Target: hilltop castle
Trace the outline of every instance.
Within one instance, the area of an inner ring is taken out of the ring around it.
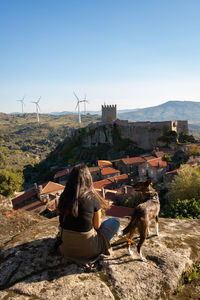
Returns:
[[[87,128],[87,135],[85,138],[84,143],[86,147],[96,146],[99,144],[108,144],[113,145],[113,132],[114,128],[118,128],[122,139],[129,139],[134,142],[135,142],[137,146],[146,150],[150,150],[158,145],[158,140],[163,134],[164,127],[169,130],[177,132],[177,134],[183,133],[188,134],[188,120],[174,120],[158,122],[152,122],[148,121],[142,122],[130,122],[127,120],[121,120],[117,119],[117,105],[102,105],[102,122],[89,124]]]

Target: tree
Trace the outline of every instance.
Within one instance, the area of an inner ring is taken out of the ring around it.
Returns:
[[[173,181],[167,185],[168,190],[167,197],[170,202],[173,202],[177,200],[177,199],[182,200],[195,198],[196,199],[200,199],[200,168],[199,166],[193,167],[191,167],[187,165],[182,165],[181,169],[178,171],[178,175],[175,176]]]
[[[169,205],[165,206],[163,215],[166,217],[179,218],[200,218],[200,167],[198,166],[194,168],[187,165],[183,165],[178,174],[171,183],[168,184],[168,190],[167,197],[169,201]]]
[[[1,194],[5,196],[11,196],[13,195],[15,191],[17,191],[21,190],[21,188],[23,181],[22,173],[20,172],[18,172],[4,171],[0,173],[0,194]]]

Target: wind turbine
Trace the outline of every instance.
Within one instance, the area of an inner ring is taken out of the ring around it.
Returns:
[[[16,101],[21,102],[22,110],[22,115],[24,112],[24,107],[25,103],[24,102],[25,96],[20,100],[18,100]]]
[[[78,107],[78,120],[79,126],[81,124],[81,120],[80,107],[80,102],[81,104],[82,100],[81,101],[75,93],[74,91],[73,93],[77,101],[77,106],[76,104],[75,111]]]
[[[32,103],[35,103],[36,107],[36,117],[38,124],[39,122],[39,112],[40,108],[38,103],[40,102],[41,97],[38,97],[40,98],[36,101],[32,101]]]
[[[84,102],[84,113],[86,116],[86,103],[90,103],[86,100],[86,94],[84,100],[83,100],[79,102]]]

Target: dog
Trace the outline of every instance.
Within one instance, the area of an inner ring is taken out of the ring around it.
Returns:
[[[159,219],[160,203],[158,194],[155,191],[154,194],[150,196],[152,198],[145,202],[140,204],[136,207],[134,209],[133,213],[131,217],[131,220],[127,227],[122,230],[119,234],[119,236],[123,236],[127,234],[129,234],[128,241],[128,247],[129,253],[132,257],[133,253],[131,249],[132,239],[134,235],[136,228],[138,229],[140,237],[139,243],[137,245],[137,250],[139,254],[142,261],[146,261],[146,260],[143,256],[141,250],[141,248],[148,234],[149,236],[150,234],[149,228],[151,219],[155,219],[156,223],[156,233],[157,237],[159,234],[158,227]]]

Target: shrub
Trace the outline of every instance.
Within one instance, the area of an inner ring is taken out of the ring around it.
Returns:
[[[1,194],[5,196],[11,196],[13,195],[15,191],[20,191],[23,183],[23,179],[22,174],[23,173],[19,172],[3,171],[5,172],[0,173],[0,194]]]
[[[200,219],[200,201],[199,199],[197,200],[193,198],[188,200],[189,199],[182,200],[178,199],[178,200],[172,203],[165,208],[163,216],[165,217],[172,218],[177,218],[181,219],[188,218],[190,219],[195,218]]]

